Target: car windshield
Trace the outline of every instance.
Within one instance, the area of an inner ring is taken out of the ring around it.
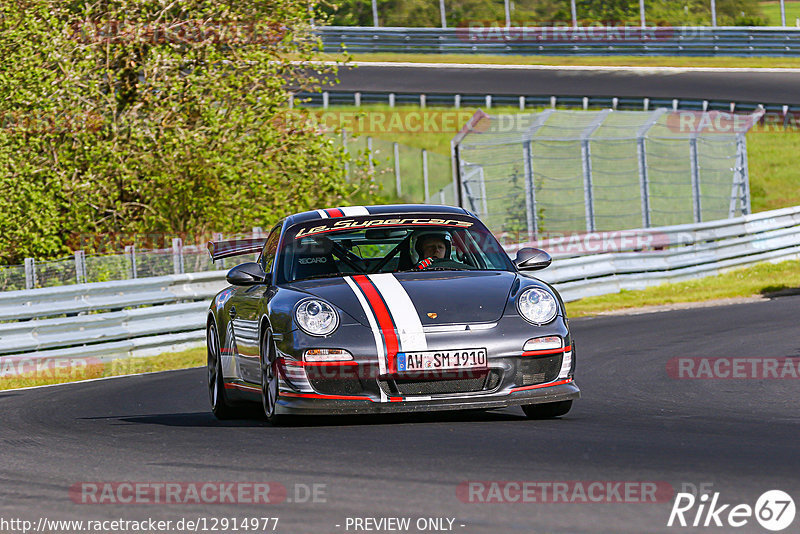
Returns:
[[[473,218],[449,215],[413,214],[398,216],[371,216],[324,219],[297,225],[287,230],[282,243],[278,279],[283,282],[362,274],[431,270],[444,271],[458,271],[515,270],[508,257],[492,234],[479,222]]]

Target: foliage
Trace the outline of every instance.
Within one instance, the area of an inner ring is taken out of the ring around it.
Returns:
[[[361,193],[363,172],[346,183],[342,150],[326,140],[305,113],[287,109],[288,89],[313,90],[323,80],[335,80],[336,66],[307,70],[292,60],[309,61],[318,58],[319,43],[310,33],[312,13],[307,4],[290,0],[174,0],[13,0],[0,5],[0,212],[0,234],[8,241],[0,250],[0,263],[19,263],[24,256],[53,257],[77,248],[101,252],[103,236],[114,236],[115,250],[142,234],[183,235],[187,243],[212,232],[238,232],[253,226],[269,227],[279,217],[298,210],[349,203]]]
[[[439,27],[441,22],[438,2],[426,0],[377,0],[380,26]],[[681,2],[670,0],[646,0],[645,7],[648,23],[662,26],[709,25],[711,18],[710,5],[707,0],[685,0]],[[444,0],[448,26],[463,26],[472,22],[505,23],[505,9],[503,0]],[[576,0],[577,18],[587,24],[600,22],[639,23],[639,2],[635,0]],[[570,3],[566,0],[518,0],[511,2],[511,23],[530,24],[567,23],[571,21]],[[765,25],[766,21],[757,0],[717,0],[717,20],[719,25]],[[369,26],[373,24],[371,0],[344,0],[323,4],[322,9],[332,17],[331,23],[337,25],[350,25]]]

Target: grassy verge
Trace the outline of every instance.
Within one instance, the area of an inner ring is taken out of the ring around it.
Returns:
[[[762,12],[767,19],[770,26],[781,26],[780,3],[778,0],[767,1],[759,2]],[[790,0],[785,2],[786,21],[787,26],[794,27],[796,23],[796,19],[800,17],[800,2]]]
[[[764,263],[714,276],[676,283],[665,284],[638,291],[623,291],[618,293],[588,298],[566,303],[567,311],[570,317],[590,316],[603,312],[646,306],[705,301],[737,297],[766,296],[792,289],[800,290],[800,261],[786,261],[779,263]]]
[[[79,360],[71,360],[61,365],[49,365],[45,368],[20,375],[0,375],[0,390],[55,384],[130,374],[163,371],[195,367],[205,365],[206,361],[206,351],[204,347],[173,353],[166,353],[151,357],[122,359],[103,364],[95,363],[89,363]]]
[[[579,66],[607,66],[682,67],[753,68],[800,68],[800,58],[794,57],[684,57],[662,56],[546,56],[532,55],[528,56],[475,54],[451,54],[376,53],[372,54],[354,54],[351,59],[356,62],[392,62],[439,63],[502,64],[526,65]],[[340,55],[328,54],[325,59],[332,60],[341,59]]]

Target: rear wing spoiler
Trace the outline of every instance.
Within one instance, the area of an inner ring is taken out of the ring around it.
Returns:
[[[256,238],[236,239],[217,241],[212,241],[208,243],[208,250],[212,260],[213,261],[224,258],[248,254],[257,253],[261,251],[266,241],[266,237]]]

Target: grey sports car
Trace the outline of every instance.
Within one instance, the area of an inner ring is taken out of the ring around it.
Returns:
[[[330,208],[291,215],[275,225],[266,239],[209,242],[212,259],[259,252],[258,261],[239,264],[226,274],[230,286],[214,296],[207,317],[208,388],[212,411],[219,419],[237,416],[245,403],[261,402],[265,417],[273,423],[288,414],[358,414],[465,409],[489,409],[519,405],[531,419],[565,415],[581,393],[574,380],[575,350],[561,298],[554,288],[527,273],[550,265],[550,256],[538,249],[521,249],[513,263],[498,242],[475,215],[461,208],[423,205]]]

